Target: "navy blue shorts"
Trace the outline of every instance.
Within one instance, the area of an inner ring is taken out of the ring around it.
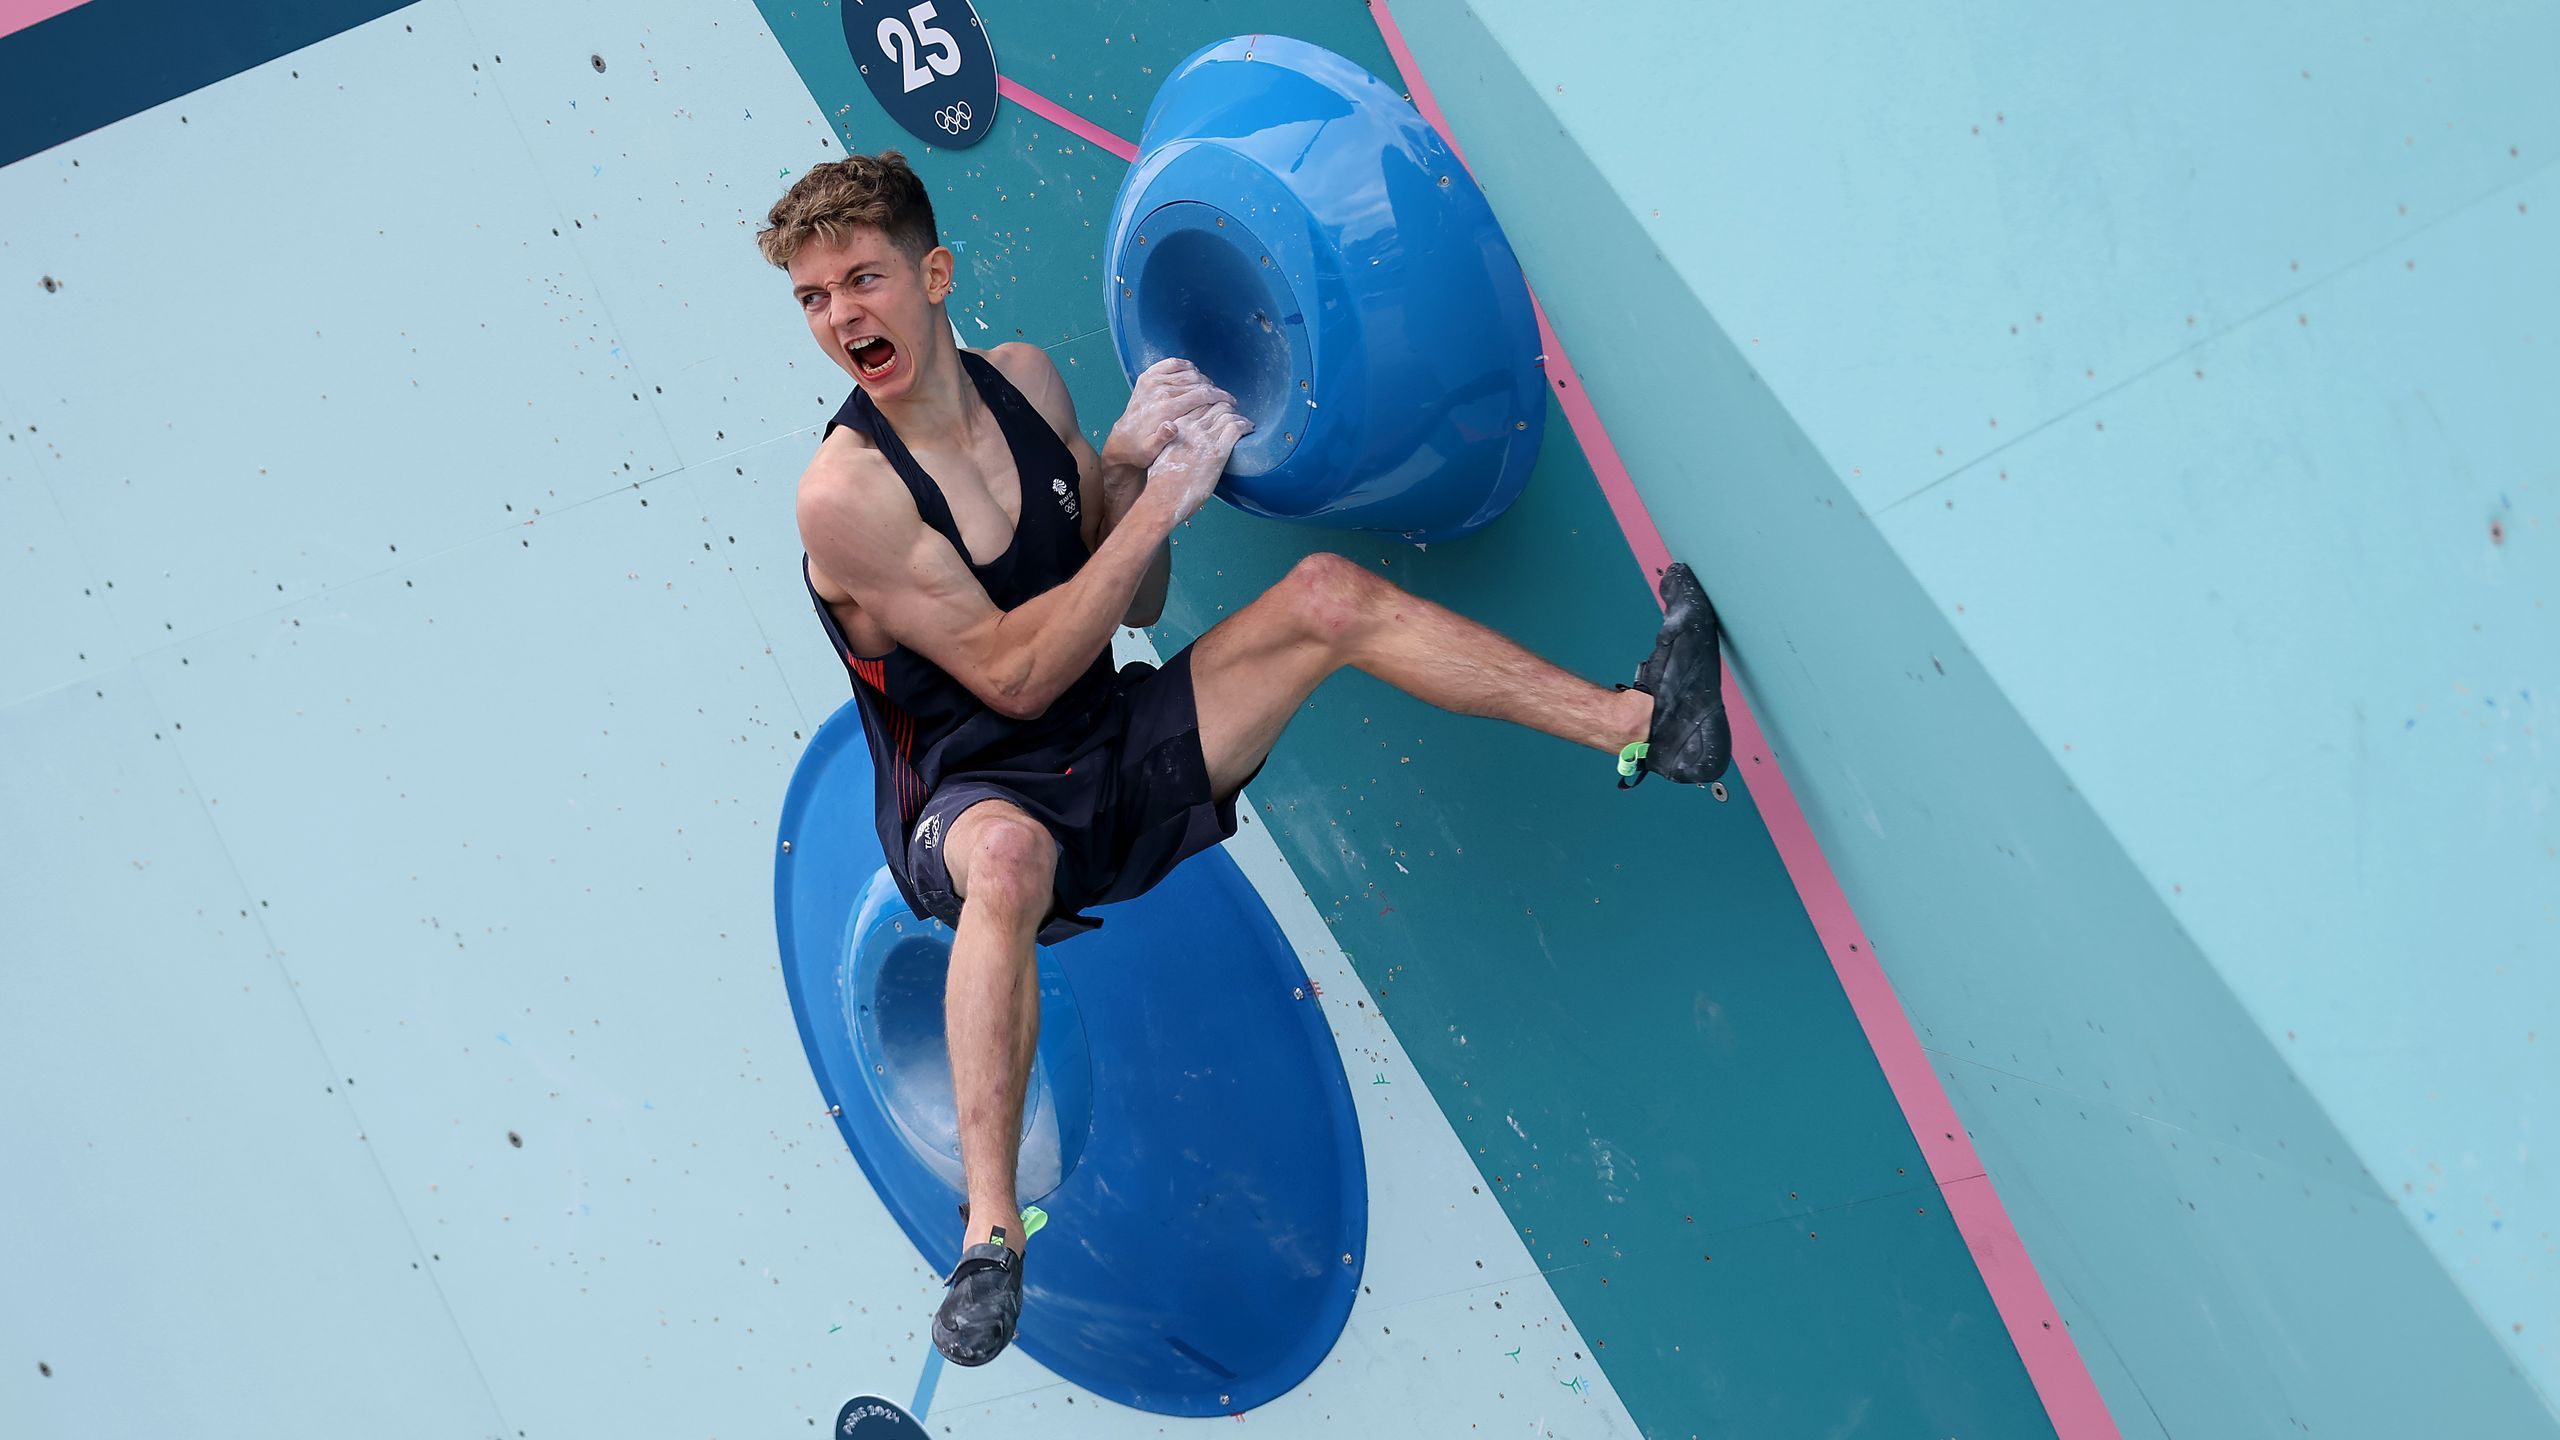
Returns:
[[[1048,945],[1097,928],[1101,922],[1081,913],[1089,907],[1134,898],[1156,885],[1182,861],[1233,836],[1237,826],[1234,799],[1213,797],[1200,737],[1188,647],[1159,668],[1138,661],[1122,668],[1091,734],[1048,754],[947,776],[934,788],[910,832],[905,859],[907,878],[928,914],[957,926],[961,906],[941,842],[968,809],[988,799],[1009,802],[1045,826],[1059,849],[1052,910],[1037,938]]]

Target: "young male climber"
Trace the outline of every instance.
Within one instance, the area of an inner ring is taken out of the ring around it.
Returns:
[[[910,906],[955,926],[944,1007],[967,1189],[962,1249],[931,1331],[936,1348],[958,1365],[985,1364],[1014,1338],[1024,1258],[1015,1184],[1020,1119],[1039,1026],[1035,948],[1095,927],[1083,910],[1144,893],[1183,860],[1235,833],[1235,798],[1309,694],[1333,671],[1352,665],[1442,709],[1514,722],[1619,757],[1619,774],[1704,784],[1723,772],[1730,752],[1714,612],[1685,566],[1663,577],[1666,621],[1630,686],[1594,686],[1337,555],[1318,553],[1161,667],[1111,665],[1114,629],[1155,623],[1167,589],[1172,531],[1206,503],[1248,422],[1211,378],[1179,358],[1146,369],[1098,454],[1083,436],[1064,382],[1046,352],[1026,343],[962,350],[946,317],[956,260],[940,243],[925,186],[895,150],[814,166],[771,209],[758,246],[788,277],[812,338],[857,386],[826,428],[796,496],[806,583],[826,632],[850,671],[876,773],[876,817],[885,856]]]

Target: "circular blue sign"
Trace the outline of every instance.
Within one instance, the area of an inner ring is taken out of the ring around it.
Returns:
[[[972,146],[990,133],[998,102],[997,69],[985,28],[968,0],[842,0],[843,25],[849,50],[876,99],[894,122],[926,143],[954,149]]]
[[[860,1396],[846,1403],[839,1413],[835,1435],[841,1440],[916,1440],[929,1440],[929,1432],[901,1407],[893,1402],[877,1396]]]

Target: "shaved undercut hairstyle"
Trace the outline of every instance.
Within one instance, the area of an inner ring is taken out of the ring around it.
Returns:
[[[919,261],[939,243],[931,203],[923,182],[899,151],[891,149],[874,156],[857,154],[811,167],[769,211],[767,227],[756,234],[761,253],[773,266],[784,269],[811,238],[840,244],[854,228],[876,228],[912,260]]]

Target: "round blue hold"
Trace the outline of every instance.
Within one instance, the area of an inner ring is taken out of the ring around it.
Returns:
[[[1049,1225],[1026,1245],[1019,1348],[1061,1377],[1116,1403],[1171,1415],[1212,1416],[1255,1407],[1289,1391],[1324,1359],[1346,1324],[1365,1260],[1368,1195],[1358,1122],[1338,1049],[1298,958],[1254,890],[1222,849],[1192,858],[1145,897],[1099,909],[1103,929],[1036,953],[1042,1022],[1023,1128],[1016,1196],[1049,1212]],[[783,810],[775,876],[776,922],[790,1004],[820,1092],[866,1178],[929,1267],[943,1271],[959,1258],[963,1185],[942,1009],[953,931],[908,912],[884,870],[873,818],[872,771],[854,703],[821,725],[793,776]]]
[[[1347,59],[1305,42],[1266,35],[1218,41],[1177,65],[1153,102],[1111,222],[1106,310],[1120,361],[1130,378],[1165,356],[1186,357],[1229,392],[1256,428],[1236,449],[1219,494],[1252,514],[1431,540],[1464,535],[1492,521],[1518,496],[1541,445],[1547,406],[1535,316],[1517,262],[1481,193],[1443,140],[1399,94]]]

